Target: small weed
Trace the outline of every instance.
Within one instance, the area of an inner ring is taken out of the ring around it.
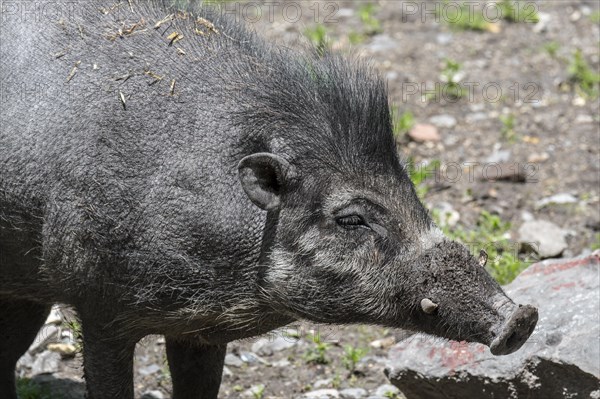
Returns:
[[[523,22],[528,23],[535,23],[539,22],[539,16],[536,9],[536,5],[530,2],[528,2],[524,5],[518,1],[514,0],[503,0],[499,3],[497,3],[499,10],[502,14],[502,19],[510,22],[517,23]]]
[[[596,233],[595,235],[595,239],[591,246],[592,251],[599,250],[600,250],[600,233]]]
[[[238,392],[244,391],[243,390],[244,388],[240,385],[236,385],[232,387],[233,391]]]
[[[351,31],[348,35],[348,39],[351,45],[357,45],[365,41],[366,37],[364,34],[355,31]]]
[[[559,43],[555,41],[550,41],[543,46],[544,50],[553,58],[556,58],[558,51],[560,47]]]
[[[507,115],[501,115],[499,118],[502,124],[501,135],[503,140],[504,140],[513,144],[516,138],[515,127],[516,119],[513,113]]]
[[[484,17],[481,9],[471,9],[470,5],[464,3],[457,7],[456,8],[456,3],[452,3],[453,7],[441,7],[438,16],[440,18],[450,25],[453,29],[462,30],[485,31],[490,29],[490,24]],[[448,4],[448,0],[444,1]]]
[[[600,80],[600,74],[594,72],[585,59],[580,49],[577,49],[574,53],[568,70],[569,78],[572,83],[576,84],[580,91],[586,96],[592,98],[598,97]]]
[[[366,35],[374,35],[380,33],[382,30],[381,24],[375,15],[378,9],[376,5],[372,3],[366,3],[359,6],[358,13],[360,19],[364,26]]]
[[[393,133],[395,137],[399,137],[409,132],[415,124],[415,120],[414,116],[411,111],[406,111],[400,114],[392,107],[392,115],[391,115],[393,127]]]
[[[478,254],[480,249],[485,249],[488,254],[488,261],[486,268],[495,279],[501,284],[506,284],[513,280],[521,271],[525,269],[528,263],[517,256],[517,249],[514,244],[508,240],[507,234],[511,226],[509,222],[503,221],[498,215],[494,215],[486,211],[482,211],[479,216],[476,225],[473,229],[467,230],[459,226],[452,228],[439,224],[447,237],[459,241],[468,246],[471,251],[474,255]],[[434,211],[432,214],[437,223],[440,218],[439,212]]]
[[[20,399],[58,399],[56,395],[49,392],[49,390],[45,387],[40,386],[39,384],[27,378],[22,378],[17,380],[16,384],[17,396]]]
[[[340,374],[336,373],[334,377],[332,378],[331,387],[335,389],[340,389],[342,380]]]
[[[390,399],[400,399],[400,396],[396,393],[392,391],[388,391],[384,393],[384,397]]]
[[[319,333],[308,335],[315,345],[307,350],[305,354],[304,353],[304,358],[307,363],[318,364],[323,364],[321,365],[329,364],[330,362],[326,355],[330,345],[322,341]]]
[[[77,352],[82,352],[83,348],[83,333],[81,323],[76,319],[74,318],[69,320],[63,321],[63,325],[70,330],[73,334],[74,342]]]
[[[254,399],[263,399],[265,388],[265,386],[261,384],[262,385],[258,385],[251,391]]]
[[[440,160],[433,160],[426,165],[415,166],[413,159],[409,159],[407,163],[407,172],[414,186],[418,196],[421,200],[425,197],[429,190],[428,186],[424,184],[425,180],[435,175],[435,171],[440,167]]]
[[[306,28],[304,32],[305,36],[313,43],[318,55],[322,56],[326,53],[329,47],[329,42],[327,30],[325,26],[321,24],[318,24],[311,28]]]
[[[445,82],[444,93],[450,97],[454,99],[460,99],[466,94],[466,90],[460,85],[458,77],[459,73],[462,69],[462,65],[455,61],[450,59],[446,59],[444,66],[441,72],[441,79]]]
[[[348,371],[352,373],[355,369],[358,362],[368,353],[368,349],[364,348],[356,348],[351,345],[346,345],[344,348],[344,354],[342,360],[344,366]]]
[[[600,23],[600,10],[596,10],[589,15],[589,18],[592,23],[596,24]]]

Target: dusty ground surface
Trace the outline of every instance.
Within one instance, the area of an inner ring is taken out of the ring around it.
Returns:
[[[381,31],[352,46],[359,55],[370,58],[388,80],[391,97],[401,111],[411,110],[417,123],[433,124],[438,130],[440,141],[417,143],[403,136],[398,139],[400,153],[418,163],[439,160],[442,166],[437,178],[426,182],[430,189],[424,199],[431,208],[447,201],[460,216],[459,224],[471,228],[481,210],[488,210],[511,222],[510,237],[516,241],[519,225],[532,218],[550,221],[568,232],[565,256],[572,256],[597,245],[600,222],[599,208],[600,144],[598,100],[581,97],[568,82],[568,64],[577,47],[594,71],[598,71],[600,34],[597,21],[598,3],[594,1],[542,1],[533,3],[543,21],[537,24],[502,22],[483,32],[457,30],[430,13],[425,13],[421,2],[412,3],[416,8],[406,8],[401,1],[378,1],[373,15],[380,23]],[[295,345],[268,356],[252,357],[254,339],[229,345],[229,364],[223,380],[220,398],[295,398],[317,387],[342,390],[351,387],[365,388],[370,396],[387,381],[382,371],[385,349],[369,346],[373,341],[400,336],[402,332],[367,326],[328,327],[305,324],[298,330],[300,340],[289,338]],[[294,3],[301,6],[302,17],[297,21],[291,8],[286,19],[281,6],[273,10],[273,22],[269,21],[267,6],[261,7],[263,15],[257,18],[246,8],[246,21],[257,20],[251,26],[268,37],[290,46],[297,46],[302,33],[320,23],[325,26],[334,47],[348,47],[350,33],[367,30],[358,13],[362,2]],[[164,352],[164,344],[160,337],[148,337],[137,347],[135,387],[137,396],[154,389],[169,398],[171,392]],[[461,64],[462,83],[471,85],[473,98],[424,100],[421,96],[421,83],[434,87],[439,78],[447,57]],[[62,389],[68,379],[75,379],[68,393],[62,392],[62,398],[82,397],[80,356],[58,362],[58,372],[42,378]],[[481,181],[481,175],[489,162],[504,162],[503,167],[526,167],[526,182],[503,182]],[[310,329],[321,328],[323,340],[330,344],[324,352],[329,364],[307,363],[307,355],[317,346],[308,338]],[[353,374],[343,364],[345,345],[370,349]],[[540,207],[537,201],[558,193],[570,193],[576,201],[566,204]],[[513,132],[504,132],[501,117],[514,116]],[[23,363],[19,370],[20,376],[31,376],[30,365],[37,355]],[[253,394],[246,390],[264,384],[264,390]],[[235,9],[235,3],[228,3],[229,10]],[[470,173],[469,164],[478,166]],[[242,2],[237,11],[244,13]]]

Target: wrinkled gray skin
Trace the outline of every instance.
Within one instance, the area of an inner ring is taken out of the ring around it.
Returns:
[[[38,20],[14,10],[3,11],[1,58],[2,97],[0,152],[0,397],[14,399],[14,364],[33,339],[53,302],[72,304],[81,318],[84,341],[84,366],[89,398],[132,398],[132,355],[136,341],[148,334],[165,334],[175,399],[217,397],[226,345],[231,340],[260,334],[299,319],[328,323],[366,323],[413,329],[452,339],[483,342],[499,355],[517,350],[530,334],[538,317],[535,308],[516,306],[463,246],[445,239],[430,220],[398,158],[392,136],[385,86],[368,67],[333,57],[322,59],[272,47],[232,24],[210,15],[217,33],[190,14],[180,13],[154,30],[154,25],[172,12],[164,7],[122,3],[114,7],[89,1],[75,6],[71,11]],[[169,45],[171,32],[178,32],[185,38]],[[128,30],[143,19],[145,25]]]

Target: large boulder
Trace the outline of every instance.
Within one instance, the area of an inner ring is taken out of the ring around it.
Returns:
[[[528,342],[518,351],[510,355],[497,357],[492,355],[487,347],[480,345],[445,341],[423,334],[417,334],[397,344],[390,349],[387,376],[409,399],[518,398],[591,398],[600,399],[600,250],[591,255],[569,260],[548,260],[533,265],[520,274],[515,281],[505,287],[506,292],[516,303],[531,303],[539,308],[539,322]]]

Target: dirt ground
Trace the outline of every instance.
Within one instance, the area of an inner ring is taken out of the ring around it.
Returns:
[[[350,43],[349,37],[364,34],[360,42],[352,44],[354,54],[370,59],[388,82],[391,99],[401,112],[411,111],[416,123],[436,125],[440,140],[418,143],[404,136],[398,138],[399,152],[419,164],[439,160],[441,165],[436,177],[427,181],[428,191],[424,199],[430,208],[446,201],[460,215],[459,224],[471,228],[482,210],[491,211],[511,223],[510,238],[517,241],[518,226],[530,218],[550,221],[568,232],[568,246],[562,256],[573,256],[598,245],[600,168],[599,101],[579,94],[569,79],[569,63],[578,48],[592,69],[598,72],[600,36],[598,21],[598,1],[542,1],[531,3],[539,15],[540,22],[496,23],[484,31],[459,30],[430,12],[436,5],[431,2],[376,1],[370,20],[360,16],[364,2],[281,2],[272,11],[272,22],[267,4],[250,9],[242,3],[228,2],[225,6],[237,12],[249,25],[270,39],[289,46],[299,46],[306,31],[323,24],[334,48],[347,49]],[[383,374],[386,349],[403,332],[368,326],[327,327],[305,323],[296,329],[299,340],[287,337],[293,346],[270,355],[256,355],[255,339],[230,344],[228,364],[221,389],[221,398],[297,398],[314,388],[326,389],[364,388],[373,397],[377,388],[388,382]],[[171,392],[163,341],[158,337],[147,337],[138,347],[135,364],[136,396],[154,390],[169,398]],[[460,71],[455,78],[473,91],[462,98],[424,99],[422,83],[434,88],[446,64],[446,58],[460,63]],[[66,377],[75,380],[62,398],[82,397],[80,356],[60,362],[60,371],[44,378],[45,383],[64,387]],[[505,167],[525,168],[526,182],[504,182],[481,179],[485,166],[496,162]],[[328,364],[309,363],[307,359],[317,345],[308,338],[312,329],[320,329],[323,341],[329,344],[323,351]],[[370,350],[351,373],[344,363],[346,345]],[[570,193],[576,200],[570,203],[540,207],[538,201],[559,193]],[[24,366],[19,370],[21,376],[31,376],[31,370]],[[370,344],[383,339],[383,349]],[[512,114],[513,123],[504,122]],[[445,3],[437,3],[442,11]]]

